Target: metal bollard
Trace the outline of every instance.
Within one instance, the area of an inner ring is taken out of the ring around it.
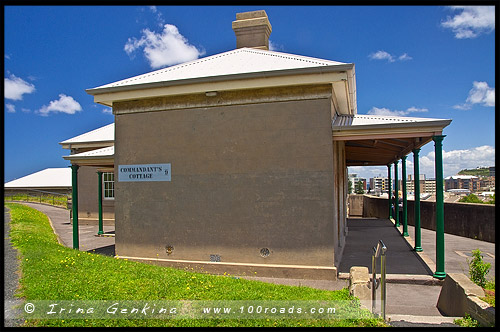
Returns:
[[[385,253],[387,248],[383,242],[380,239],[376,247],[373,247],[374,254],[372,256],[372,313],[375,313],[376,301],[376,289],[381,285],[381,315],[385,321],[386,311],[385,309],[386,305],[386,260]],[[379,281],[377,283],[376,272],[376,258],[380,257],[381,267],[381,276]]]

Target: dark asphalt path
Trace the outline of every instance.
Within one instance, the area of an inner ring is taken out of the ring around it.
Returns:
[[[343,254],[339,268],[339,272],[344,273],[349,273],[351,266],[363,266],[367,267],[371,270],[373,247],[377,245],[378,240],[382,240],[388,249],[386,255],[387,273],[396,274],[431,275],[433,271],[430,270],[425,263],[401,235],[391,222],[387,219],[354,219],[352,218],[347,221],[349,231],[347,236]]]
[[[17,249],[13,248],[9,235],[10,229],[9,225],[10,219],[10,214],[8,209],[4,207],[4,327],[14,327],[18,326],[22,323],[21,319],[14,318],[21,313],[20,309],[14,307],[22,303],[22,299],[13,297],[19,284],[19,274],[18,276],[19,263],[17,257]]]

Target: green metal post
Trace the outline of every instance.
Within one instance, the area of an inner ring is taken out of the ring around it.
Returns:
[[[392,188],[391,169],[391,164],[389,164],[388,166],[387,164],[388,170],[388,193],[389,211],[389,219],[393,218],[392,211]]]
[[[78,171],[79,165],[71,165],[72,173],[72,206],[73,228],[73,249],[79,249],[79,244],[78,223],[78,184],[77,186]]]
[[[414,208],[415,230],[415,251],[419,252],[423,251],[421,244],[421,231],[420,208],[420,193],[419,160],[419,155],[420,150],[421,149],[417,148],[413,150],[414,158],[414,177],[415,177],[414,181],[415,195]]]
[[[98,235],[100,235],[104,234],[103,229],[103,216],[102,201],[103,197],[102,190],[102,176],[103,172],[99,171],[97,172],[98,176],[98,206],[99,222],[99,226]]]
[[[406,160],[407,156],[403,156],[402,159],[402,185],[403,205],[403,236],[409,236],[408,232],[407,213],[407,197],[406,168]]]
[[[396,213],[395,219],[396,221],[395,226],[398,227],[400,226],[399,215],[399,195],[398,190],[399,192],[398,175],[398,161],[396,161],[394,162],[395,170],[395,200],[394,204],[395,208],[395,215]]]
[[[443,279],[446,277],[445,266],[445,255],[444,248],[445,250],[444,237],[444,210],[443,177],[442,141],[446,135],[437,135],[432,137],[435,144],[435,166],[436,188],[436,270],[433,276],[439,279]]]

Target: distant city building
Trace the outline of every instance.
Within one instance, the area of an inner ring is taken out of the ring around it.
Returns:
[[[477,192],[480,188],[480,178],[476,176],[466,175],[454,175],[445,178],[445,191],[449,191],[451,189],[466,189],[472,192]]]
[[[387,193],[389,189],[389,181],[387,177],[373,177],[375,178],[370,178],[369,183],[370,189],[375,193]],[[391,180],[391,184],[392,184],[394,180],[392,178]]]
[[[495,187],[495,176],[493,175],[494,176],[482,177],[480,179],[480,189],[478,190],[485,191],[494,191]],[[493,173],[494,175],[494,170]]]
[[[489,167],[489,174],[490,178],[492,175],[494,178],[495,174],[495,167],[493,166],[494,167]]]
[[[424,182],[423,191],[422,191],[423,193],[434,194],[436,193],[436,180],[434,179],[428,179],[426,178]]]
[[[359,182],[361,182],[363,190],[366,192],[367,188],[367,180],[364,178],[358,177],[356,173],[353,173],[348,175],[349,177],[349,179],[352,183],[352,187],[353,193],[355,192]]]
[[[419,177],[420,190],[420,194],[435,194],[436,190],[436,183],[435,179],[430,179],[426,178],[425,174],[420,174]],[[408,175],[408,178],[406,184],[407,192],[411,194],[414,194],[415,190],[415,186],[414,175]],[[399,181],[400,183],[399,188],[402,188],[401,180]]]
[[[415,186],[414,175],[410,175],[412,174],[408,175],[408,179],[406,184],[407,188],[407,192],[412,193],[416,192],[415,191]],[[420,174],[419,177],[420,189],[420,193],[425,193],[425,180],[426,182],[425,174]]]

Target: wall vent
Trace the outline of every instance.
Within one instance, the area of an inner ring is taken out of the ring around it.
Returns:
[[[210,257],[210,261],[213,262],[220,262],[220,255],[216,254],[211,254]]]

